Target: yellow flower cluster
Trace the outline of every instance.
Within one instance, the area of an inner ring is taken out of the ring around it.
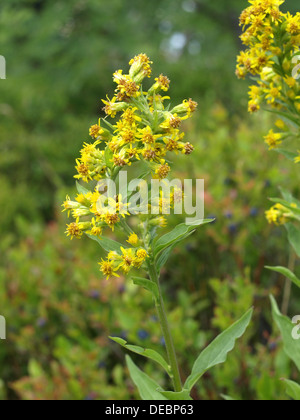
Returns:
[[[281,131],[275,134],[272,129],[265,139],[271,149],[276,148],[285,140],[293,135],[288,129],[284,122],[291,122],[299,131],[300,123],[300,85],[295,71],[296,65],[295,56],[299,53],[300,39],[300,13],[293,15],[281,12],[280,7],[285,0],[250,0],[250,6],[243,11],[240,17],[240,24],[243,28],[242,41],[247,48],[238,55],[236,75],[240,78],[244,78],[248,73],[256,78],[258,84],[250,86],[248,111],[252,114],[265,105],[271,107],[281,118],[277,124]]]
[[[108,278],[113,277],[111,276],[119,277],[118,272],[119,270],[126,275],[129,273],[132,268],[140,268],[143,264],[148,256],[147,252],[143,248],[137,249],[131,248],[125,249],[121,246],[121,255],[116,252],[110,252],[106,260],[103,260],[99,263],[101,272]]]
[[[145,54],[140,54],[130,61],[131,66],[128,74],[123,74],[122,70],[116,71],[112,77],[117,86],[113,99],[103,100],[106,117],[90,128],[90,135],[96,142],[92,144],[85,144],[81,152],[81,156],[77,161],[77,173],[76,178],[87,182],[108,177],[119,168],[129,166],[140,159],[148,164],[154,176],[163,179],[169,174],[170,168],[165,162],[165,158],[168,152],[182,153],[188,155],[192,153],[194,149],[190,143],[184,141],[185,133],[180,131],[180,127],[183,120],[190,118],[197,108],[197,103],[190,99],[185,101],[171,110],[165,109],[165,102],[169,97],[160,95],[161,91],[165,92],[169,89],[170,81],[166,76],[161,75],[155,78],[155,82],[147,92],[143,92],[142,85],[144,78],[151,76],[151,62]],[[114,124],[108,122],[107,117],[116,118],[117,113],[119,118]]]
[[[292,209],[297,209],[298,205],[294,203],[290,204],[290,208],[288,208],[283,205],[279,203],[277,203],[269,209],[265,214],[267,219],[270,224],[281,225],[282,225],[297,218],[298,221],[298,216],[295,216]]]
[[[129,203],[123,203],[121,194],[115,200],[111,198],[106,199],[96,188],[94,192],[88,192],[85,194],[78,194],[74,202],[68,196],[66,201],[63,203],[64,211],[68,211],[69,216],[71,212],[75,222],[67,226],[67,234],[72,238],[81,238],[83,231],[93,236],[102,236],[103,228],[110,227],[113,231],[116,224],[121,221],[122,216],[124,219],[127,213],[126,209]],[[80,222],[80,218],[90,219],[84,222]]]
[[[277,204],[273,206],[272,207],[270,210],[266,211],[266,217],[268,221],[270,224],[281,225],[286,223],[287,219],[285,215],[287,209],[283,206],[281,204]]]
[[[143,53],[131,59],[128,75],[121,70],[114,72],[113,80],[116,85],[114,98],[103,100],[105,117],[99,119],[98,123],[89,128],[89,134],[93,141],[89,143],[84,143],[79,157],[76,161],[77,179],[91,185],[91,189],[85,189],[80,184],[79,193],[73,202],[68,195],[63,205],[65,211],[75,220],[67,226],[66,234],[72,238],[81,238],[84,233],[97,238],[101,243],[105,229],[109,228],[113,231],[116,226],[129,234],[130,229],[125,219],[129,210],[135,209],[120,194],[113,198],[108,198],[100,192],[99,185],[107,180],[115,181],[119,173],[124,167],[128,167],[135,163],[143,163],[143,171],[154,179],[163,180],[168,177],[171,169],[166,157],[170,153],[181,153],[188,156],[195,150],[192,144],[184,140],[185,134],[181,129],[182,122],[191,117],[197,108],[197,103],[189,99],[171,109],[164,103],[171,98],[161,93],[169,91],[170,81],[165,75],[157,76],[147,93],[142,88],[143,79],[152,77],[151,60]],[[127,241],[131,248],[120,247],[120,252],[109,252],[107,259],[100,262],[100,270],[108,278],[120,272],[126,274],[133,268],[140,268],[147,258],[148,245],[146,240],[138,237],[137,233],[131,233]],[[183,193],[173,187],[166,198],[161,192],[157,200],[145,206],[149,214],[140,220],[142,225],[145,221],[149,229],[166,226],[166,218],[163,216],[183,198]]]

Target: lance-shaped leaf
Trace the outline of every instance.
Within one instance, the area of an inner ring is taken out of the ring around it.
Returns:
[[[156,300],[159,300],[159,292],[157,284],[150,280],[142,278],[136,277],[132,277],[133,282],[136,286],[137,285],[144,287],[147,290],[151,292]]]
[[[191,374],[187,379],[184,388],[191,390],[195,384],[203,375],[209,369],[226,361],[228,353],[233,350],[236,340],[244,334],[251,320],[254,309],[250,309],[242,318],[217,337],[200,355],[194,365]]]
[[[79,194],[81,194],[85,195],[90,192],[89,190],[84,187],[78,182],[76,180],[76,187]]]
[[[120,248],[124,246],[123,245],[115,241],[108,238],[102,236],[100,237],[90,235],[86,235],[91,239],[94,240],[99,243],[102,248],[107,252],[115,251],[116,252],[120,254]],[[126,248],[126,246],[123,247]]]
[[[162,388],[155,382],[155,381],[143,372],[135,365],[131,358],[127,354],[126,358],[126,362],[132,379],[139,391],[140,395],[143,400],[167,400],[167,398],[162,395],[158,390]]]
[[[112,168],[113,153],[109,147],[106,147],[104,157],[105,155],[105,158],[106,166],[110,168],[111,166]]]
[[[291,161],[293,161],[293,163],[295,159],[298,155],[297,153],[287,150],[279,148],[280,149],[275,149],[276,152],[284,156]]]
[[[290,191],[287,190],[281,187],[280,186],[280,191],[284,199],[285,200],[291,204],[294,203],[300,208],[300,201],[293,196]],[[297,155],[298,157],[298,154]]]
[[[286,223],[285,226],[287,230],[288,234],[288,238],[290,243],[294,249],[299,258],[300,256],[300,231],[296,226],[291,223]]]
[[[151,349],[148,349],[133,345],[127,344],[128,343],[124,340],[120,338],[116,337],[109,337],[109,338],[123,347],[128,350],[147,358],[152,360],[156,362],[171,376],[170,367],[164,358],[157,352]]]
[[[292,359],[300,372],[300,341],[293,338],[293,330],[295,326],[290,319],[280,313],[277,303],[272,295],[271,298],[273,318],[277,325],[280,330],[282,337],[284,345],[284,350],[287,355]]]
[[[284,381],[286,385],[286,392],[289,397],[296,401],[300,401],[300,385],[290,380],[284,380]]]
[[[295,117],[292,116],[286,113],[274,110],[268,109],[265,110],[269,112],[280,116],[285,121],[287,121],[287,123],[292,125],[296,128],[298,128],[300,125],[300,123],[299,118]]]
[[[296,216],[300,216],[300,208],[296,207],[295,208],[292,204],[294,203],[290,203],[290,202],[280,198],[270,198],[270,202],[271,201],[277,204],[278,203],[289,209]],[[296,204],[295,202],[294,204]]]
[[[157,259],[156,263],[156,267],[159,274],[161,270],[164,265],[165,265],[169,258],[173,249],[174,249],[177,244],[178,243],[176,243],[171,246],[163,250]]]
[[[297,286],[300,288],[300,279],[291,271],[287,268],[278,266],[279,267],[274,267],[266,266],[265,268],[275,272],[277,272],[283,275],[289,279]]]
[[[160,238],[155,242],[154,247],[154,254],[156,258],[160,253],[160,252],[169,247],[176,244],[185,239],[189,236],[196,231],[197,227],[209,223],[213,222],[213,219],[206,220],[199,220],[190,225],[184,224],[184,223],[177,226],[170,232]]]

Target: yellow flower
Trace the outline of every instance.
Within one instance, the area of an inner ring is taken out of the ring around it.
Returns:
[[[255,100],[251,100],[250,102],[249,100],[248,107],[248,112],[253,113],[257,112],[258,110],[259,112],[260,107],[259,103]]]
[[[101,220],[104,221],[114,232],[114,228],[116,224],[120,222],[120,218],[118,214],[117,213],[113,213],[107,212],[107,213],[101,216]]]
[[[285,78],[285,82],[290,88],[294,88],[297,83],[295,79],[296,78],[294,78],[290,76],[286,76]]]
[[[97,150],[97,145],[101,144],[101,141],[97,140],[92,144],[88,143],[84,143],[83,145],[83,149],[80,151],[81,155],[90,155],[94,154]]]
[[[161,95],[157,94],[154,96],[150,96],[148,97],[148,101],[150,109],[151,112],[153,113],[155,109],[159,111],[163,111],[165,109],[164,105],[164,101],[167,100],[171,99],[169,98],[171,97],[167,96],[162,97]]]
[[[250,85],[249,97],[254,100],[259,98],[261,94],[261,89],[260,87],[256,85],[252,85],[251,87]]]
[[[75,175],[75,178],[79,179],[83,179],[83,181],[87,183],[91,180],[92,180],[92,177],[90,173],[89,168],[86,164],[82,163],[78,160],[76,160],[77,165],[76,168],[78,175]]]
[[[170,135],[165,137],[164,140],[165,146],[168,151],[173,151],[176,153],[180,150],[184,149],[185,145],[182,141],[185,135],[185,133],[180,133],[179,130],[175,129],[177,130],[174,129]],[[187,147],[187,151],[189,151],[188,149]],[[185,154],[189,154],[191,153],[187,153]]]
[[[79,223],[75,222],[68,225],[67,226],[67,230],[66,232],[67,236],[71,236],[71,239],[76,238],[81,238],[83,234],[83,231],[88,229],[90,226],[90,224],[88,223]]]
[[[123,167],[127,165],[131,166],[130,165],[130,163],[129,159],[126,159],[124,155],[125,154],[114,154],[112,162],[113,162],[116,167]]]
[[[245,77],[247,74],[247,69],[243,66],[237,66],[236,68],[236,72],[235,72],[237,77],[240,79],[245,79]]]
[[[190,143],[188,142],[184,145],[183,150],[183,154],[188,155],[190,155],[194,150],[194,146]]]
[[[184,119],[188,118],[187,116],[185,117],[180,117],[176,114],[167,113],[167,117],[164,122],[160,125],[160,128],[167,130],[168,132],[172,132],[174,130],[180,129],[179,128],[181,124]]]
[[[137,83],[140,84],[146,76],[147,77],[151,77],[152,70],[151,67],[152,61],[150,61],[150,60],[146,54],[139,54],[139,55],[133,58],[129,63],[131,67],[129,73],[130,77]]]
[[[145,249],[140,249],[136,252],[136,256],[134,260],[134,266],[138,268],[140,268],[145,261],[148,256],[148,254]]]
[[[156,135],[154,135],[150,126],[145,126],[147,127],[138,130],[137,138],[141,140],[144,144],[155,144],[156,140],[160,138],[161,136],[160,134]]]
[[[115,118],[117,113],[122,111],[126,109],[128,107],[127,103],[123,102],[116,102],[117,98],[115,96],[111,101],[108,97],[107,100],[102,100],[102,101],[105,105],[105,107],[103,109],[106,114],[107,115],[113,117],[111,118]]]
[[[158,78],[155,78],[156,83],[149,89],[148,94],[151,95],[153,95],[154,91],[155,93],[160,91],[161,90],[166,92],[169,90],[170,82],[169,78],[168,77],[161,74]]]
[[[145,148],[142,152],[143,158],[146,160],[151,162],[158,159],[159,155],[156,149],[150,148]]]
[[[268,95],[266,95],[266,99],[268,99],[268,104],[272,104],[278,99],[282,96],[281,95],[282,86],[275,86],[272,82],[269,87],[265,89],[264,88],[264,92]]]
[[[270,209],[271,210],[266,211],[266,217],[269,223],[272,224],[281,225],[285,223],[286,223],[287,220],[285,216],[284,217],[284,212],[286,209],[285,207],[280,204],[277,204]]]
[[[166,178],[171,170],[170,166],[163,160],[162,160],[160,165],[157,168],[155,172],[155,178],[157,178],[161,180]]]
[[[133,81],[129,75],[123,75],[121,69],[114,74],[114,80],[118,85],[116,92],[119,92],[118,96],[117,94],[117,99],[122,101],[127,99],[131,97],[137,97],[139,90],[139,86]]]
[[[126,123],[126,125],[131,126],[142,121],[141,117],[136,114],[136,111],[138,111],[138,108],[134,107],[129,107],[123,112],[122,117],[121,116],[122,121]]]
[[[122,247],[121,246],[122,257],[122,261],[118,268],[119,269],[120,269],[126,274],[128,274],[131,268],[133,268],[135,260],[135,253],[134,249],[130,248],[129,249],[125,249]]]
[[[288,32],[293,35],[299,35],[300,33],[300,15],[299,11],[295,16],[292,16],[288,11],[287,16],[287,32]]]
[[[95,218],[93,218],[92,221],[92,227],[90,231],[88,232],[87,233],[91,234],[90,235],[99,237],[102,236],[103,229],[101,225],[98,222],[97,224]]]
[[[63,212],[66,211],[68,211],[68,215],[69,215],[71,210],[77,209],[80,208],[80,203],[72,201],[71,200],[69,196],[67,194],[66,199],[66,200],[62,205],[64,209],[63,208]]]
[[[100,271],[106,276],[107,280],[112,277],[119,277],[119,276],[116,271],[117,271],[114,267],[112,263],[113,262],[103,260],[99,263],[100,267]]]
[[[188,100],[184,100],[182,104],[177,106],[176,107],[172,109],[171,113],[174,114],[184,114],[186,113],[189,118],[196,110],[198,106],[197,102],[196,102],[191,99]]]
[[[127,242],[133,246],[137,246],[137,245],[139,241],[139,240],[138,236],[134,233],[132,233],[129,237],[127,241]]]
[[[283,130],[287,127],[286,126],[283,120],[279,119],[278,119],[275,124],[276,126],[277,127],[282,130]]]
[[[99,124],[96,124],[90,127],[89,131],[89,135],[94,139],[96,139],[101,136],[104,132],[104,128],[103,130],[100,125],[100,121],[99,119]]]
[[[270,130],[267,136],[263,137],[265,138],[266,145],[267,143],[269,147],[269,150],[271,150],[282,144],[282,135],[279,133],[274,133],[273,130]]]
[[[163,216],[159,216],[154,218],[150,221],[150,225],[155,226],[159,226],[157,227],[163,228],[167,226],[167,221],[166,217]]]

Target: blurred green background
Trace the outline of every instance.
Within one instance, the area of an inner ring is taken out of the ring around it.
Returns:
[[[100,99],[113,92],[112,73],[121,67],[126,70],[130,58],[141,52],[147,53],[154,62],[154,74],[166,73],[172,81],[170,93],[174,102],[191,97],[199,103],[198,115],[185,126],[196,149],[190,160],[177,160],[178,176],[204,178],[206,182],[206,216],[216,216],[216,222],[198,233],[185,246],[179,247],[161,276],[183,376],[187,376],[197,354],[219,332],[228,326],[253,304],[257,310],[251,328],[224,365],[207,374],[194,392],[194,399],[220,399],[223,393],[239,399],[286,399],[280,378],[296,375],[283,353],[279,335],[271,320],[268,296],[271,291],[282,302],[284,291],[284,279],[263,269],[265,265],[285,265],[293,263],[293,256],[288,247],[283,229],[268,226],[263,213],[270,205],[267,197],[278,196],[278,185],[299,193],[299,177],[287,161],[266,150],[262,140],[269,128],[271,117],[263,114],[253,117],[247,115],[247,81],[237,81],[234,75],[236,56],[240,48],[238,17],[247,0],[154,0],[150,2],[133,0],[69,0],[65,2],[53,0],[12,0],[0,5],[0,52],[7,60],[7,80],[0,80],[0,256],[0,314],[7,318],[7,341],[0,341],[0,399],[130,399],[138,397],[124,365],[124,355],[116,345],[108,340],[108,335],[117,335],[135,343],[148,345],[164,351],[164,345],[150,297],[123,279],[108,282],[102,279],[97,264],[102,254],[94,243],[67,240],[64,235],[66,216],[61,214],[61,202],[74,188],[74,163],[82,143],[88,139],[88,127],[96,122],[102,111]],[[137,359],[137,363],[164,385],[166,378],[148,362]],[[297,314],[297,295],[293,288],[289,309],[290,316]],[[298,0],[288,0],[284,6],[285,10],[297,11]]]

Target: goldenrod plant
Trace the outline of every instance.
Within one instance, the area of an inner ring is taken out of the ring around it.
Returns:
[[[166,390],[140,370],[129,356],[126,357],[128,369],[143,399],[156,400],[191,399],[190,395],[192,388],[208,369],[226,361],[227,355],[233,348],[236,340],[242,336],[250,322],[253,312],[252,308],[238,321],[213,341],[198,357],[189,376],[183,385],[170,327],[167,318],[160,283],[160,273],[175,246],[188,237],[199,227],[213,221],[201,219],[188,223],[179,224],[171,231],[165,234],[160,233],[162,229],[167,227],[167,216],[184,200],[186,192],[177,185],[172,185],[167,194],[163,189],[149,200],[151,182],[156,181],[162,185],[166,184],[172,169],[171,156],[180,153],[188,157],[194,150],[193,145],[188,141],[182,128],[182,122],[192,117],[197,108],[197,103],[189,99],[176,106],[171,106],[169,96],[165,93],[169,90],[170,80],[164,74],[157,77],[147,91],[142,85],[144,80],[152,76],[151,60],[143,53],[131,59],[128,75],[121,70],[116,71],[113,76],[116,87],[115,94],[112,99],[103,99],[105,116],[88,131],[93,141],[84,144],[76,163],[76,174],[78,194],[74,201],[68,197],[62,206],[74,219],[67,227],[67,235],[72,238],[80,238],[85,234],[98,243],[108,255],[99,262],[101,274],[111,282],[115,276],[130,276],[133,282],[149,291],[153,296],[166,347],[166,357],[153,350],[129,344],[119,337],[110,338],[128,350],[150,359],[158,364],[168,375],[173,385],[172,390]],[[133,174],[138,173],[138,181],[135,185],[141,189],[145,184],[144,193],[138,204],[135,199],[136,191],[128,191],[127,186],[119,189],[119,193],[111,194],[111,185],[118,181],[119,188],[130,167]],[[141,272],[140,276],[136,277],[136,272]]]
[[[265,141],[271,150],[275,150],[296,164],[300,163],[299,148],[298,144],[300,135],[300,65],[300,11],[294,15],[288,12],[284,13],[279,9],[285,0],[250,0],[250,6],[243,11],[240,17],[240,24],[243,28],[242,41],[246,48],[238,57],[238,61],[236,74],[240,78],[244,78],[248,73],[255,82],[250,88],[249,112],[253,113],[263,109],[270,111],[277,116],[276,128],[271,129],[265,137]],[[294,197],[288,191],[281,189],[283,198],[272,198],[273,206],[270,210],[266,211],[266,217],[269,223],[286,227],[290,244],[296,255],[300,258],[300,201]],[[300,342],[294,338],[292,332],[295,326],[288,318],[281,313],[275,300],[271,297],[274,318],[282,334],[285,351],[289,357],[293,360],[300,371]],[[288,308],[290,281],[300,288],[300,281],[290,268],[278,267],[266,267],[272,270],[281,273],[288,279],[285,296],[284,313]],[[287,380],[287,394],[295,400],[300,400],[300,384]]]

